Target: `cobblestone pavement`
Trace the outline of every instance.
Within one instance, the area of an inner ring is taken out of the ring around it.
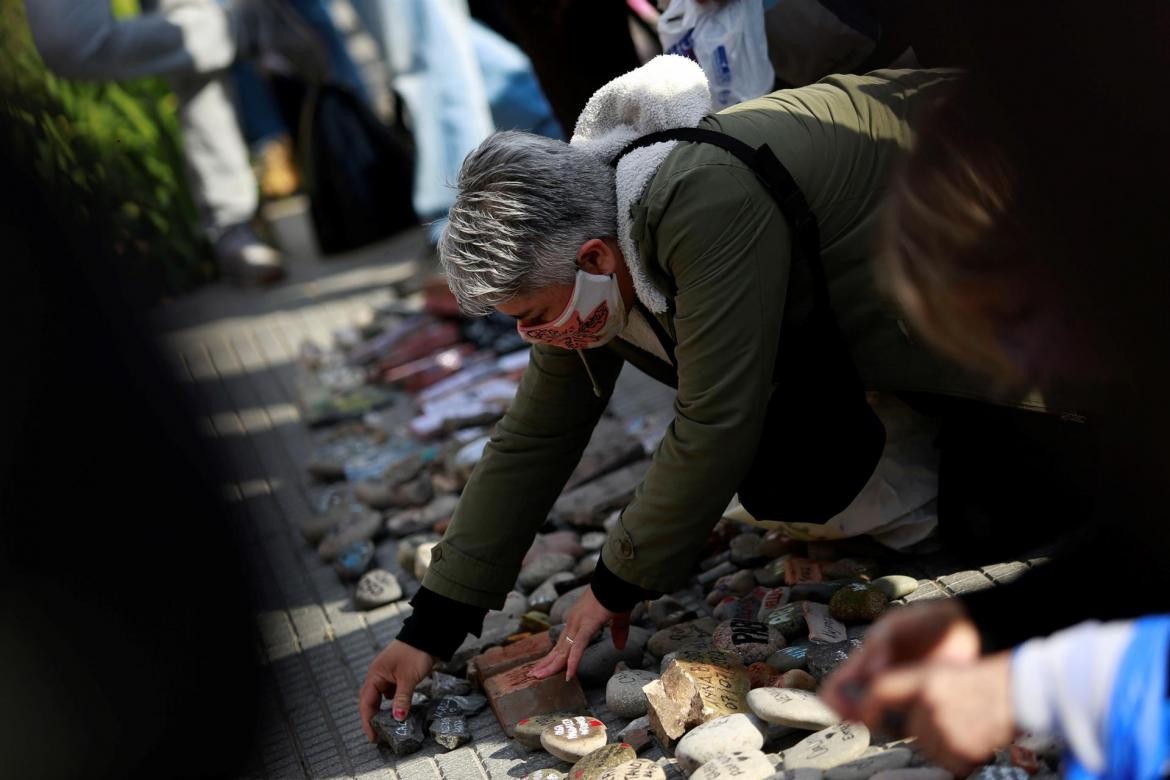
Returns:
[[[363,309],[391,301],[389,285],[413,274],[421,236],[410,234],[338,260],[319,261],[305,248],[311,245],[296,201],[281,205],[275,220],[278,238],[288,254],[290,278],[276,288],[260,292],[215,285],[164,307],[160,314],[167,349],[181,378],[193,386],[202,411],[199,422],[205,433],[223,445],[238,478],[224,488],[230,500],[244,505],[248,525],[242,529],[251,583],[258,596],[259,655],[263,679],[262,717],[255,754],[243,776],[278,778],[517,778],[558,761],[542,751],[524,755],[504,736],[489,708],[470,721],[475,738],[471,745],[446,753],[431,741],[423,751],[402,759],[367,743],[358,721],[357,694],[369,662],[397,633],[410,607],[404,601],[365,613],[352,610],[349,589],[300,537],[296,525],[311,512],[312,490],[300,465],[313,442],[296,408],[293,361],[304,338],[327,344],[334,329],[352,323]],[[925,579],[912,601],[961,593],[1013,578],[1029,566],[1024,562],[1005,563],[975,571],[957,571],[944,560],[930,560],[905,573]],[[648,404],[669,403],[669,395],[624,375],[627,391],[621,395],[619,413],[632,413]],[[595,713],[616,733],[625,723],[606,712],[602,693],[590,697]],[[392,542],[378,548],[379,564],[397,573]],[[409,595],[417,584],[407,575],[399,577]]]

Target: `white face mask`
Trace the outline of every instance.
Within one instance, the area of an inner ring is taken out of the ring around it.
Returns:
[[[531,343],[543,343],[574,350],[598,347],[607,344],[626,327],[627,314],[616,275],[594,275],[579,269],[571,298],[564,311],[555,319],[548,323],[527,327],[517,324],[517,331],[523,339]]]

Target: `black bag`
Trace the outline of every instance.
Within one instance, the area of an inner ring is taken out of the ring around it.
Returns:
[[[418,222],[411,203],[414,176],[413,145],[404,128],[386,126],[374,115],[362,99],[342,85],[326,83],[312,89],[304,107],[301,124],[302,169],[310,202],[310,213],[320,253],[329,255],[360,247],[389,236]]]
[[[788,222],[792,233],[793,273],[808,273],[812,298],[811,309],[799,322],[786,322],[782,328],[773,379],[775,388],[766,412],[763,433],[781,444],[759,450],[737,490],[743,507],[759,519],[822,524],[847,507],[866,484],[877,465],[885,444],[885,428],[867,401],[864,385],[851,359],[833,311],[821,259],[818,223],[797,183],[766,144],[756,149],[726,134],[698,128],[681,128],[648,134],[630,143],[611,161],[611,165],[636,148],[670,140],[712,144],[727,150],[751,169],[764,184]],[[647,318],[675,367],[673,383],[668,376],[662,380],[677,387],[677,368],[672,345],[655,318],[647,313]]]

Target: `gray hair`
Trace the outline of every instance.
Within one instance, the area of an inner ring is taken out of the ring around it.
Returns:
[[[578,248],[589,239],[616,237],[616,201],[613,170],[604,162],[565,142],[522,132],[510,131],[493,134],[466,157],[458,176],[458,194],[437,248],[450,288],[464,313],[483,316],[512,298],[554,284],[573,282],[577,270],[575,261]]]

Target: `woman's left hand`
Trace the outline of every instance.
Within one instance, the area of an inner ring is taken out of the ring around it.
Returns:
[[[566,680],[571,680],[576,674],[580,658],[592,639],[607,623],[611,623],[613,641],[616,648],[624,649],[628,635],[630,613],[614,613],[602,606],[594,596],[591,588],[587,588],[566,616],[565,627],[553,649],[530,671],[529,675],[541,680],[566,668]]]

